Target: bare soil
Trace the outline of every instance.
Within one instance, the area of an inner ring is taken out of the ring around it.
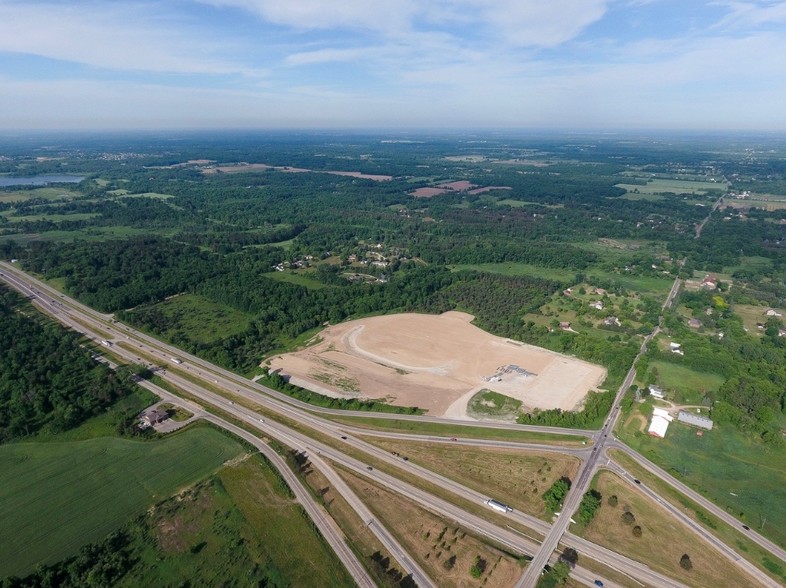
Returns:
[[[383,399],[400,406],[416,406],[428,410],[430,414],[467,419],[467,403],[476,392],[484,388],[521,400],[525,410],[558,408],[572,411],[581,404],[588,392],[603,381],[607,371],[602,367],[544,349],[492,335],[470,324],[473,317],[465,313],[451,311],[441,315],[399,314],[356,320],[329,327],[319,334],[321,342],[300,351],[273,357],[265,364],[291,378],[292,382],[309,389],[338,397]]]

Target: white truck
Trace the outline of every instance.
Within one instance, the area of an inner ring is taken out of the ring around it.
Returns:
[[[505,513],[511,512],[513,509],[507,505],[503,503],[493,499],[488,499],[485,503],[493,509],[500,512]]]
[[[182,360],[172,356],[171,361],[174,363],[179,365],[183,363],[183,361]]]

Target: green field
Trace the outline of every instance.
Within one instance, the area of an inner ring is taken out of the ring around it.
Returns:
[[[522,402],[511,397],[485,389],[480,391],[471,398],[468,404],[468,409],[471,415],[480,417],[515,418],[520,412]]]
[[[240,454],[244,450],[237,442],[208,427],[195,427],[161,440],[150,442],[104,437],[80,441],[10,444],[0,447],[0,501],[4,513],[0,523],[0,577],[27,573],[40,563],[53,563],[73,554],[84,544],[101,539],[150,506],[208,475],[226,461]]]
[[[5,218],[10,222],[23,222],[27,221],[32,222],[44,220],[53,222],[70,221],[89,220],[101,216],[99,213],[74,213],[72,214],[46,214],[36,215],[14,216],[10,214],[4,214]]]
[[[313,527],[303,510],[268,463],[256,456],[223,468],[215,476],[184,495],[159,505],[136,526],[133,555],[140,558],[129,573],[119,582],[118,586],[263,586],[346,587],[354,585],[343,566]]]
[[[42,187],[28,190],[0,191],[0,203],[11,202],[23,202],[35,199],[54,200],[70,199],[81,194],[64,188],[48,187]]]
[[[577,272],[574,271],[556,268],[545,268],[526,263],[506,262],[501,263],[459,264],[449,266],[451,270],[456,271],[468,270],[481,272],[496,273],[509,276],[525,276],[542,278],[565,282],[572,282],[575,278]]]
[[[279,281],[299,285],[314,290],[324,288],[325,284],[312,277],[313,271],[309,270],[287,270],[283,271],[276,271],[264,274],[268,278]]]
[[[663,361],[652,361],[649,365],[648,374],[652,374],[656,369],[657,377],[657,383],[667,391],[667,397],[671,400],[689,403],[700,403],[705,391],[717,391],[726,379],[721,375],[705,372],[699,372],[677,364]]]
[[[653,179],[648,179],[646,185],[628,184],[622,183],[615,186],[625,189],[630,193],[646,194],[648,195],[664,193],[685,194],[694,194],[703,195],[710,191],[720,191],[725,192],[727,188],[726,184],[722,182],[697,181],[672,179],[655,178]]]
[[[166,317],[167,330],[162,335],[167,338],[174,339],[180,333],[184,333],[193,341],[200,343],[206,343],[244,332],[250,323],[251,317],[247,314],[230,307],[217,303],[195,294],[184,294],[170,298],[152,307]]]
[[[627,435],[625,441],[633,448],[709,498],[715,503],[774,541],[782,547],[786,547],[786,488],[786,472],[782,466],[786,461],[786,448],[778,448],[755,442],[730,426],[716,423],[714,429],[699,437],[694,428],[674,422],[669,428],[665,439],[658,439],[644,435]]]

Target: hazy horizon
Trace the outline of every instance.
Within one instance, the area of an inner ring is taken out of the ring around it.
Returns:
[[[705,131],[786,132],[786,63],[779,55],[786,54],[786,2],[771,0],[705,0],[687,4],[673,0],[441,0],[320,1],[316,0],[185,0],[177,3],[77,0],[66,5],[49,0],[0,0],[0,129],[125,130],[260,129],[457,131],[461,130],[646,131]]]

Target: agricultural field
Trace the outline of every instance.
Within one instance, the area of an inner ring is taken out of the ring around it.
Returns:
[[[68,200],[81,195],[80,193],[66,188],[45,187],[26,190],[0,190],[0,203],[6,203],[23,202],[40,199],[49,201]]]
[[[276,271],[264,274],[268,278],[279,281],[306,287],[312,290],[318,290],[324,288],[325,284],[313,277],[313,270],[292,270]]]
[[[690,586],[712,588],[731,585],[744,586],[751,585],[751,580],[719,552],[702,541],[685,527],[663,511],[652,501],[614,475],[607,472],[601,472],[593,482],[593,487],[603,496],[602,505],[592,521],[582,533],[585,538],[649,565],[653,569]],[[687,553],[693,567],[688,571],[680,567],[680,558]],[[616,496],[616,505],[609,504],[609,498]],[[632,516],[624,516],[627,511]]]
[[[541,496],[556,480],[564,476],[573,479],[580,463],[574,457],[557,453],[492,449],[480,449],[457,445],[386,440],[378,437],[368,437],[367,441],[408,458],[412,462],[427,468],[485,494],[490,498],[496,498],[523,512],[546,519],[548,514]]]
[[[726,192],[727,186],[724,182],[716,182],[691,180],[656,178],[648,178],[645,185],[620,183],[615,186],[625,189],[631,194],[660,195],[667,193],[678,194],[686,194],[705,195],[709,192],[715,191]]]
[[[205,427],[189,428],[160,441],[148,442],[108,437],[71,441],[39,443],[27,442],[0,446],[0,501],[8,513],[0,521],[0,576],[25,574],[41,563],[52,563],[75,553],[81,545],[100,539],[121,526],[131,517],[212,473],[226,461],[244,452],[239,444],[215,430]]]

